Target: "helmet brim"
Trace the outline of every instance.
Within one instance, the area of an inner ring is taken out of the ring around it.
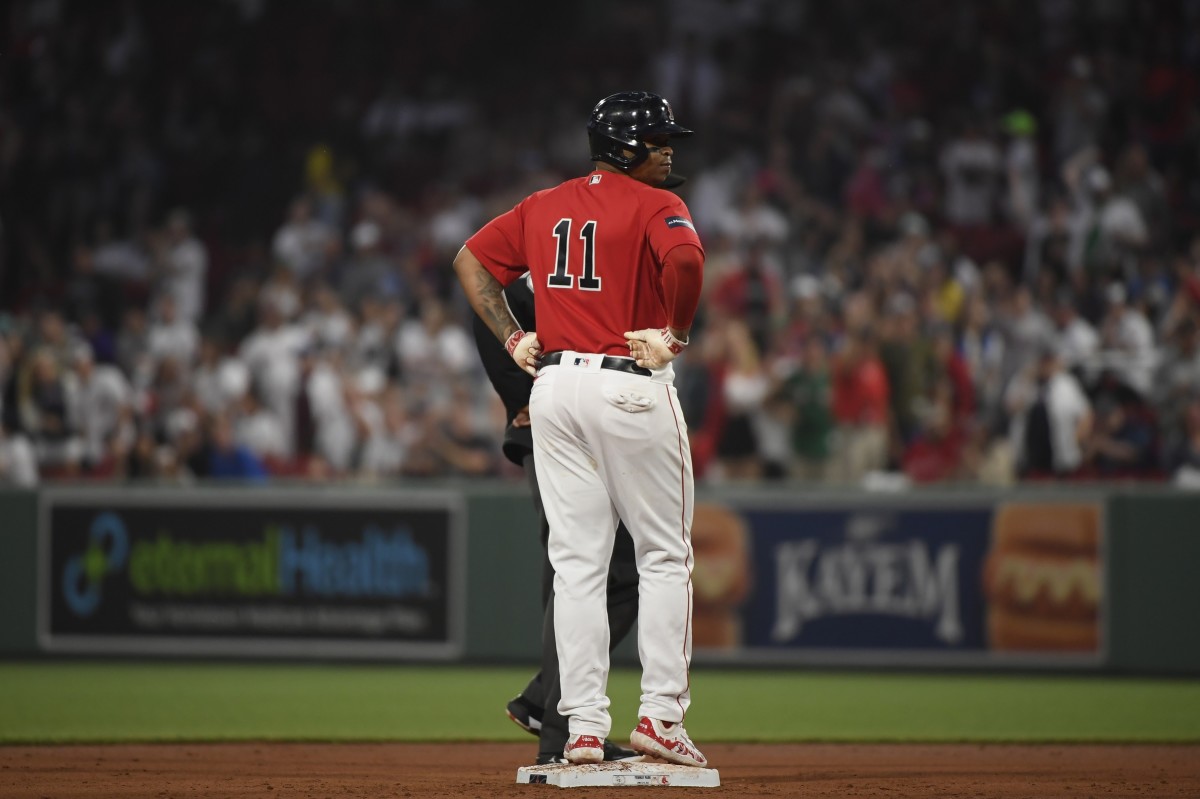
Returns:
[[[674,137],[685,137],[693,135],[694,131],[691,130],[674,123],[667,123],[646,128],[640,131],[643,136],[648,135],[661,135],[665,134]]]

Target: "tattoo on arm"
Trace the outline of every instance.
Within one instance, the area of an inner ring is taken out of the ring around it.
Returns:
[[[478,269],[475,275],[475,310],[489,328],[501,342],[505,342],[519,327],[506,302],[503,293],[503,287],[495,277],[485,269]]]

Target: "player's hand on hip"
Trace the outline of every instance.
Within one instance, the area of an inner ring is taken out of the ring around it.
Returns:
[[[525,331],[518,329],[506,341],[506,349],[518,366],[532,376],[536,376],[537,370],[537,362],[542,353],[542,347],[535,332],[526,333]]]
[[[653,369],[659,368],[671,362],[686,346],[687,342],[681,342],[672,335],[669,328],[664,327],[660,329],[646,329],[624,333],[631,355],[638,366]]]

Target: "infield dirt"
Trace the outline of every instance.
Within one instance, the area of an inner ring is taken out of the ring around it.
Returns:
[[[639,795],[637,788],[562,788],[515,784],[516,768],[529,764],[534,751],[529,744],[306,744],[236,743],[87,746],[0,746],[0,795],[9,799],[85,799],[145,797],[156,799],[242,799],[391,798],[556,796],[565,789],[593,799]],[[1200,797],[1200,745],[993,745],[709,744],[703,749],[721,773],[722,787],[709,789],[649,789],[680,795],[708,794],[724,797],[1005,797]]]

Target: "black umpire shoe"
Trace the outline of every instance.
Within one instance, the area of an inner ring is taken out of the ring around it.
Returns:
[[[640,762],[644,757],[634,750],[624,748],[606,740],[604,744],[604,762]],[[539,753],[536,758],[535,765],[568,764],[561,751],[556,753]]]
[[[518,695],[506,705],[507,716],[516,724],[529,733],[536,736],[540,735],[542,720],[543,709],[529,702],[522,695]]]
[[[530,702],[520,694],[506,705],[506,714],[513,722],[529,733],[539,737],[542,724],[543,708]],[[606,740],[604,744],[604,758],[605,762],[638,761],[642,760],[642,755],[631,749],[626,749]],[[567,763],[561,751],[551,753],[538,753],[535,765],[563,764]]]

